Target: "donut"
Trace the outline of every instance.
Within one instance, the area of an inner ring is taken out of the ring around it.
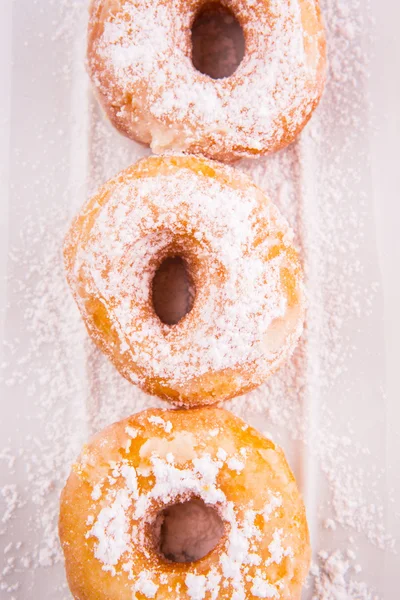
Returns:
[[[75,600],[174,600],[237,600],[266,598],[300,600],[302,586],[310,565],[310,548],[305,509],[294,478],[281,449],[243,421],[222,408],[205,407],[191,410],[148,410],[112,425],[98,435],[85,447],[73,468],[61,497],[59,528],[69,586]]]
[[[113,125],[122,133],[132,139],[150,146],[156,154],[172,150],[202,155],[228,163],[246,156],[256,156],[274,152],[293,142],[311,116],[320,99],[324,87],[326,66],[326,43],[318,0],[223,0],[217,3],[206,0],[93,0],[90,9],[88,33],[88,69],[100,102]],[[244,58],[231,76],[214,79],[193,66],[191,31],[196,21],[210,7],[219,7],[237,20],[243,31],[244,41]]]
[[[124,377],[148,393],[184,406],[209,404],[245,393],[259,385],[275,370],[292,351],[302,331],[304,314],[302,271],[298,256],[292,245],[292,232],[276,208],[247,176],[227,166],[196,157],[182,155],[147,158],[130,167],[102,186],[76,217],[67,236],[64,249],[67,278],[90,335]],[[163,323],[155,311],[152,294],[152,283],[163,261],[179,257],[186,266],[192,282],[193,307],[180,321],[172,325]]]

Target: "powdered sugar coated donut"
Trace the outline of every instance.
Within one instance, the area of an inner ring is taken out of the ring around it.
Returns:
[[[304,507],[293,476],[279,447],[227,411],[211,408],[171,411],[149,410],[113,425],[99,434],[86,446],[74,467],[61,497],[60,536],[65,556],[68,581],[74,598],[81,600],[237,600],[252,599],[299,600],[310,560],[310,548]]]
[[[76,218],[67,237],[65,248],[67,277],[90,334],[124,376],[150,393],[187,406],[217,402],[245,392],[260,384],[277,368],[293,349],[302,330],[303,316],[302,273],[289,228],[274,206],[247,176],[226,166],[190,156],[170,156],[145,159],[124,171],[103,186]],[[152,282],[157,269],[166,257],[183,257],[193,281],[195,293],[193,309],[180,321],[172,326],[162,323],[155,312],[152,301]]]
[[[229,77],[216,80],[196,70],[192,63],[191,28],[196,16],[207,3],[203,0],[94,0],[91,5],[89,25],[88,58],[89,70],[102,104],[113,124],[128,137],[149,145],[156,154],[170,149],[205,155],[223,161],[273,152],[292,142],[309,119],[322,94],[325,77],[325,40],[318,0],[224,0],[220,3],[231,10],[242,27],[245,39],[245,55],[237,70]]]

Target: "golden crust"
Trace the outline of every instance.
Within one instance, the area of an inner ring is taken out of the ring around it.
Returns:
[[[224,162],[232,162],[244,156],[257,156],[275,152],[293,142],[309,120],[322,95],[326,76],[326,41],[318,0],[299,0],[280,2],[265,0],[249,3],[245,0],[230,0],[225,3],[237,17],[244,30],[246,45],[245,58],[233,76],[215,80],[195,70],[192,64],[190,29],[196,15],[205,2],[197,0],[93,0],[90,9],[87,52],[89,72],[104,110],[115,127],[126,136],[151,147],[156,154],[171,150],[203,155]]]
[[[274,597],[278,600],[298,600],[310,563],[310,548],[305,509],[292,474],[281,449],[228,411],[214,408],[170,411],[148,410],[112,425],[95,437],[84,449],[73,469],[61,497],[59,532],[65,557],[68,580],[72,593],[77,600],[145,600],[149,597],[159,600],[178,598],[190,600],[186,578],[188,574],[208,578],[212,572],[216,582],[211,591],[204,592],[204,600],[232,598],[234,589],[240,590],[245,598]],[[168,561],[156,552],[147,533],[158,511],[175,502],[202,495],[219,512],[225,524],[225,533],[217,547],[203,558],[193,563],[176,563]],[[137,494],[125,508],[127,539],[110,566],[102,554],[101,543],[114,543],[118,535],[99,532],[98,526],[117,495],[127,488],[127,480],[121,474],[121,466],[133,468],[136,475]],[[187,486],[165,489],[162,495],[154,493],[161,474],[154,471],[155,453],[160,467],[181,470],[183,482],[189,476],[200,484],[195,493]],[[204,471],[195,470],[196,460],[204,460],[214,471],[214,478]],[[144,572],[154,594],[141,592],[139,582]],[[244,467],[238,472],[233,470],[229,460],[239,458]],[[144,499],[146,509],[139,519],[135,512]],[[235,580],[229,576],[229,565],[241,573]],[[237,554],[239,543],[248,548],[245,554]],[[255,592],[268,586],[270,596]],[[210,595],[217,588],[217,596]]]
[[[246,175],[207,160],[188,156],[167,156],[146,159],[127,169],[102,187],[77,216],[67,236],[64,252],[67,277],[91,337],[125,377],[149,393],[185,406],[209,404],[242,394],[261,384],[292,351],[302,330],[303,316],[302,272],[298,257],[291,243],[289,230],[275,208]],[[139,299],[146,281],[148,287],[151,275],[166,256],[179,254],[187,261],[196,287],[194,308],[178,324],[171,327],[162,324],[154,312],[150,290],[144,302]],[[238,225],[222,213],[226,202],[236,202]],[[207,220],[213,206],[199,214],[200,197],[222,205],[214,208],[214,220]],[[133,273],[137,269],[137,288],[133,287],[124,272]],[[128,291],[131,304],[128,312],[120,309]],[[126,220],[131,225],[136,219],[139,225],[134,231],[124,229]],[[153,192],[141,200],[139,195],[153,185]],[[141,246],[144,259],[139,262],[135,244]],[[122,256],[123,262],[111,262],[117,250]],[[224,356],[213,361],[211,357],[213,349]],[[125,215],[119,224],[115,219],[116,210]],[[145,338],[137,332],[139,327],[148,329]],[[121,252],[121,238],[129,241]],[[233,295],[239,286],[245,288]],[[247,217],[239,215],[247,209]],[[230,257],[234,250],[238,259]],[[140,217],[142,208],[146,216]]]

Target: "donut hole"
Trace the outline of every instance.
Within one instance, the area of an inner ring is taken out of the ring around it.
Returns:
[[[170,256],[163,260],[157,269],[154,276],[152,284],[152,299],[154,310],[162,323],[169,325],[176,325],[184,316],[190,312],[194,304],[195,290],[194,284],[188,268],[187,262],[180,256]]]
[[[171,505],[160,512],[157,516],[154,526],[154,536],[158,553],[163,558],[174,563],[185,563],[198,561],[211,552],[217,545],[224,533],[224,523],[214,508],[205,504],[201,499],[193,499],[188,501]]]
[[[239,66],[245,54],[245,39],[243,30],[233,12],[219,2],[208,2],[201,7],[194,20],[191,31],[192,45],[192,63],[196,70],[214,79],[219,79],[231,76]]]

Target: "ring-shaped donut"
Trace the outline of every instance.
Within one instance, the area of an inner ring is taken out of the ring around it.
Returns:
[[[242,394],[261,384],[293,350],[303,327],[302,269],[292,243],[292,232],[276,208],[246,175],[229,167],[200,158],[185,156],[167,156],[144,159],[121,173],[102,187],[77,216],[66,239],[65,254],[67,277],[90,335],[125,377],[151,394],[188,406],[212,403]],[[194,284],[195,296],[192,310],[175,325],[164,325],[155,312],[152,300],[152,281],[159,266],[166,257],[183,257]]]
[[[99,434],[85,447],[73,469],[61,497],[60,536],[65,557],[68,580],[74,598],[81,600],[236,600],[252,599],[299,600],[302,586],[310,564],[310,547],[304,506],[292,474],[281,449],[228,411],[210,408],[191,410],[148,410],[111,426]],[[165,522],[172,510],[191,503],[215,515],[217,520],[207,519],[199,509],[188,521],[186,513],[180,513],[185,521],[167,523],[171,529],[165,531]],[[200,559],[196,559],[196,540],[200,545],[216,522],[221,523],[217,544]],[[174,540],[174,552],[189,552],[188,559],[165,555],[161,542],[168,544],[171,531],[180,538]],[[202,514],[203,523],[195,519]]]
[[[231,76],[215,80],[195,69],[192,60],[191,28],[198,14],[208,2],[204,0],[94,0],[91,5],[88,38],[88,61],[89,71],[102,105],[115,127],[128,137],[151,146],[156,153],[172,150],[204,155],[211,158],[229,162],[244,156],[252,156],[274,152],[292,142],[308,121],[321,96],[325,80],[326,57],[325,38],[318,0],[222,0],[221,4],[233,13],[242,27],[245,40],[245,53],[242,62]]]

